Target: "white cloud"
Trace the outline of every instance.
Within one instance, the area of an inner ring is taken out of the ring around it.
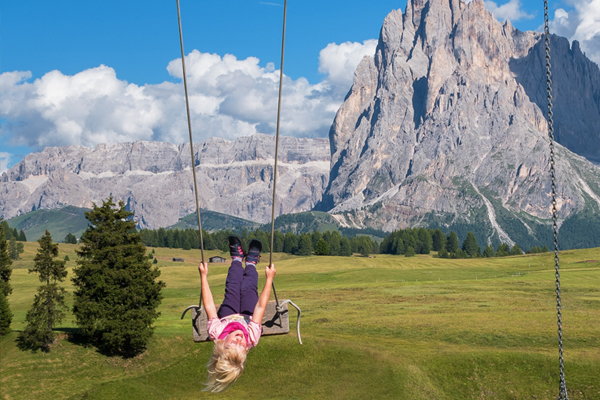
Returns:
[[[164,82],[160,84],[139,86],[118,79],[114,70],[103,65],[70,76],[54,70],[31,82],[29,72],[8,72],[0,74],[0,118],[5,119],[0,130],[13,143],[40,149],[47,146],[78,144],[90,147],[100,143],[114,143],[141,139],[183,143],[189,141],[182,83]],[[186,58],[186,64],[194,140],[201,141],[213,136],[231,139],[256,133],[275,133],[279,73],[271,62],[261,68],[258,58],[250,57],[241,61],[232,55],[207,54],[194,50]],[[377,41],[371,40],[362,43],[331,44],[321,51],[319,71],[326,75],[319,84],[310,84],[304,77],[294,80],[284,75],[281,134],[291,136],[326,136],[335,113],[352,83],[354,70],[364,55],[373,54]],[[169,74],[176,78],[182,78],[181,59],[170,61],[167,67]]]
[[[518,21],[522,19],[532,19],[534,16],[527,13],[521,9],[521,4],[519,0],[509,0],[506,4],[499,5],[495,2],[490,0],[484,0],[485,8],[492,12],[497,19],[502,21],[507,20],[513,21]]]
[[[550,28],[551,32],[561,36],[567,37],[570,41],[575,40],[579,41],[582,49],[590,59],[600,64],[600,0],[578,0],[576,1],[570,1],[573,7],[570,11],[560,8],[555,11],[554,17],[550,22]]]
[[[339,45],[332,43],[328,44],[325,48],[320,51],[319,60],[319,71],[323,74],[327,75],[327,80],[336,87],[349,89],[352,84],[354,71],[362,59],[366,56],[373,56],[378,42],[376,39],[367,40],[362,43],[352,42],[346,42]]]
[[[6,152],[0,152],[0,175],[8,169],[8,164],[11,156],[12,155]]]

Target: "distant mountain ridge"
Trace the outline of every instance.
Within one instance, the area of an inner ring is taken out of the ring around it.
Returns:
[[[189,144],[175,145],[168,143],[139,141],[134,143],[99,145],[92,149],[79,146],[52,147],[28,155],[19,163],[0,176],[0,215],[7,219],[35,210],[60,208],[65,204],[88,208],[111,195],[117,200],[124,200],[129,210],[134,211],[137,224],[142,228],[158,228],[172,225],[195,210],[195,206]],[[201,208],[263,223],[270,219],[272,197],[271,188],[276,140],[272,136],[259,134],[231,141],[213,138],[195,145],[194,163],[197,173]],[[329,148],[327,139],[300,139],[289,137],[280,137],[277,196],[277,213],[290,213],[310,210],[319,199],[327,183],[329,164]]]

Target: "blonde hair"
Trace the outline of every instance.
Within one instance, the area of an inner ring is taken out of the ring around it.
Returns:
[[[234,347],[226,348],[223,340],[218,339],[214,341],[214,349],[210,359],[207,365],[208,375],[205,389],[202,391],[210,391],[216,393],[222,392],[228,388],[230,384],[236,381],[239,377],[243,373],[246,359],[247,351]]]

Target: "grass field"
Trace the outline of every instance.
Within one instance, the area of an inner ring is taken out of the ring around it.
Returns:
[[[292,309],[290,335],[262,337],[260,345],[249,353],[245,374],[227,391],[218,395],[201,392],[206,372],[205,365],[212,350],[211,343],[193,343],[190,319],[179,320],[183,308],[198,302],[199,278],[196,267],[200,257],[199,251],[155,249],[166,287],[154,336],[146,352],[134,359],[110,358],[70,340],[68,333],[75,327],[71,317],[61,325],[60,339],[49,354],[18,351],[15,342],[39,281],[26,270],[32,265],[37,243],[26,243],[23,260],[13,263],[13,293],[9,298],[14,315],[11,334],[0,339],[0,398],[8,400],[29,399],[196,399],[200,398],[245,399],[550,399],[558,397],[558,357],[552,253],[494,259],[450,260],[421,256],[410,258],[380,255],[374,258],[352,257],[296,257],[276,253],[276,289],[280,299],[290,298],[302,308],[302,346],[298,344],[294,328],[297,313]],[[570,399],[600,399],[600,262],[600,252],[600,248],[561,252],[565,370]],[[209,278],[216,302],[222,301],[227,265],[211,266]],[[60,244],[60,253],[75,261],[75,245]],[[186,258],[184,263],[169,262],[173,256]],[[207,251],[208,256],[225,254]],[[69,261],[69,272],[76,263]],[[64,285],[72,292],[70,282]]]

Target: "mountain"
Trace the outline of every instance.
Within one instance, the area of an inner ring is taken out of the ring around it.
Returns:
[[[7,219],[35,210],[60,208],[65,205],[89,208],[110,196],[125,202],[128,209],[134,212],[139,228],[154,228],[170,226],[195,210],[195,206],[189,144],[175,145],[169,143],[138,141],[134,143],[102,144],[91,149],[80,146],[50,147],[39,153],[32,153],[0,176],[0,215]],[[195,146],[194,160],[197,176],[201,208],[263,223],[270,221],[272,197],[271,185],[275,147],[275,137],[259,134],[231,141],[213,138]],[[300,139],[289,137],[280,137],[277,196],[276,202],[277,214],[309,211],[320,198],[327,183],[330,157],[328,139]]]
[[[551,215],[549,145],[544,108],[545,70],[541,56],[543,38],[540,33],[519,31],[508,22],[500,23],[485,8],[482,0],[409,0],[404,14],[399,10],[391,12],[384,21],[375,56],[364,58],[355,72],[353,85],[330,128],[331,166],[328,186],[317,209],[330,212],[344,226],[379,228],[387,231],[410,226],[440,227],[446,231],[455,230],[464,238],[467,230],[476,231],[479,243],[517,242],[526,249],[534,245],[551,244]],[[571,49],[565,39],[553,37],[553,65],[570,66],[557,74],[555,93],[563,98],[555,101],[557,136],[562,142],[594,157],[598,155],[598,123],[598,67],[583,56],[575,43]],[[557,208],[561,224],[573,225],[570,220],[586,212],[600,224],[600,168],[556,143]],[[583,235],[588,233],[576,230],[570,234]],[[590,121],[579,119],[589,115]]]
[[[83,214],[90,209],[69,206],[65,206],[60,208],[50,210],[44,209],[40,209],[6,220],[11,228],[15,228],[20,231],[22,229],[26,236],[28,241],[35,241],[42,237],[47,229],[50,233],[54,242],[63,242],[68,233],[73,233],[78,239],[88,226],[88,222]]]

